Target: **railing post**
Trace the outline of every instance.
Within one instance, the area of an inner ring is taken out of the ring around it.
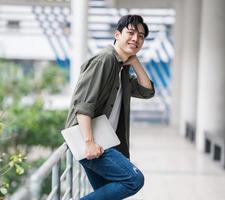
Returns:
[[[73,182],[75,183],[73,187],[75,188],[73,188],[74,190],[74,198],[75,200],[79,200],[81,195],[80,192],[80,188],[81,188],[80,184],[81,168],[80,164],[76,161],[75,160],[75,165],[74,165],[76,170],[75,170]]]
[[[29,182],[29,188],[31,196],[31,200],[39,200],[40,196],[41,188],[41,181],[37,180],[37,178],[35,175],[33,178],[32,176]]]
[[[66,158],[67,165],[66,163],[67,167],[71,167],[70,168],[68,172],[66,177],[67,187],[70,188],[69,191],[68,197],[69,199],[72,198],[73,194],[73,157],[71,152],[68,148]]]
[[[12,196],[12,200],[41,200],[41,188],[44,183],[44,181],[50,173],[52,168],[52,191],[48,194],[47,199],[50,200],[61,200],[61,182],[65,181],[66,176],[66,181],[67,189],[62,198],[63,200],[67,200],[72,198],[75,200],[79,200],[81,196],[85,195],[90,189],[87,179],[84,171],[79,162],[75,161],[70,151],[67,151],[68,148],[66,144],[64,144],[59,147],[37,171],[35,171],[28,181],[25,186],[21,188],[22,190],[16,194]],[[61,174],[61,158],[66,153],[66,162],[67,166],[62,175]]]
[[[52,190],[56,187],[57,187],[57,191],[55,195],[54,200],[60,200],[60,159],[59,162],[54,165],[52,169]]]
[[[83,168],[81,166],[81,170],[80,183],[80,188],[81,192],[80,190],[80,195],[83,196],[85,195],[86,183],[86,176]]]

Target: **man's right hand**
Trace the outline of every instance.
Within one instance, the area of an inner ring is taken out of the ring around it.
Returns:
[[[92,120],[90,116],[85,115],[81,114],[77,114],[77,118],[81,132],[83,135],[84,140],[86,145],[85,150],[85,157],[89,160],[94,159],[100,157],[103,153],[104,151],[102,147],[94,142],[94,140],[92,130],[92,126],[91,124]]]
[[[95,141],[89,141],[91,142],[86,142],[85,155],[88,160],[93,160],[91,159],[99,158],[104,152],[103,148],[99,145],[94,142]]]

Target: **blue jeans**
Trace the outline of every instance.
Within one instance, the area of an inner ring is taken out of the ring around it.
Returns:
[[[86,196],[81,198],[80,200],[121,200],[125,198],[133,195],[141,189],[144,184],[144,177],[140,170],[136,167],[121,153],[113,148],[105,150],[104,154],[97,159],[90,160],[84,159],[80,161],[85,170],[89,180],[94,190],[94,191]]]

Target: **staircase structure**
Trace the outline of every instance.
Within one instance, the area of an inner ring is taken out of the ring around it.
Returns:
[[[141,101],[137,99],[132,99],[131,116],[131,120],[136,121],[142,121],[162,123],[169,123],[170,113],[170,107],[171,91],[170,87],[171,77],[171,65],[174,55],[174,50],[171,31],[175,22],[175,12],[171,9],[117,9],[107,7],[106,0],[89,0],[88,48],[89,56],[94,54],[109,44],[113,44],[113,32],[117,22],[121,16],[129,13],[137,14],[141,14],[144,18],[150,29],[150,33],[144,44],[143,50],[137,55],[145,65],[147,72],[151,77],[155,84],[156,90],[156,97],[146,102]],[[0,0],[0,56],[7,59],[28,60],[54,60],[60,67],[69,69],[70,63],[71,50],[70,35],[71,15],[70,2],[67,0],[39,0],[35,1],[29,0]]]

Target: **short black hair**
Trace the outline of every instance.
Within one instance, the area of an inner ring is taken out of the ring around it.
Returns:
[[[121,17],[117,24],[116,29],[117,30],[120,32],[122,32],[122,30],[126,27],[127,29],[129,25],[133,25],[136,29],[137,27],[137,25],[140,24],[143,26],[145,34],[144,32],[144,35],[145,39],[148,35],[149,34],[149,30],[147,25],[144,21],[142,17],[139,15],[126,15]],[[116,41],[117,40],[114,40],[114,45]]]

